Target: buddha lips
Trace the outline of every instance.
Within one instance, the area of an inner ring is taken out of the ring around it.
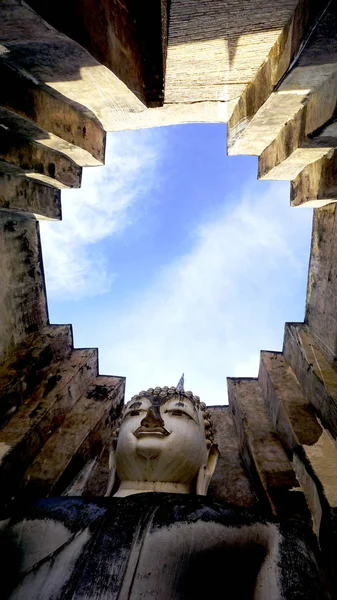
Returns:
[[[161,426],[155,426],[151,427],[139,426],[134,433],[135,437],[139,438],[143,436],[144,435],[153,435],[153,434],[157,435],[166,436],[170,435],[170,432],[165,428]]]

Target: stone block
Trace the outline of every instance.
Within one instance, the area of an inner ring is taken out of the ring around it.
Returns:
[[[307,400],[313,405],[325,427],[327,427],[335,439],[337,438],[337,373],[322,351],[319,341],[307,325],[301,324],[287,323],[285,329],[283,353],[285,358],[290,365],[296,377]]]
[[[283,129],[277,137],[275,141],[263,151],[259,159],[258,179],[291,181],[297,178],[300,173],[309,165],[331,155],[334,149],[329,140],[326,140],[327,145],[318,143],[314,140],[301,139],[301,135],[294,131],[297,125],[297,121],[298,114],[287,125],[287,132]],[[317,203],[317,207],[323,205],[323,203]]]
[[[15,166],[21,174],[41,182],[47,184],[60,188],[76,188],[81,186],[82,169],[67,157],[44,145],[25,137],[0,128],[0,158],[3,162],[2,166],[2,170],[6,171],[7,164]]]
[[[172,0],[171,5],[165,83],[165,103],[193,103],[205,101],[219,101],[230,102],[237,99],[243,94],[248,82],[256,78],[266,62],[275,76],[281,62],[285,69],[290,58],[291,30],[289,24],[298,3],[297,0],[288,0],[277,4],[268,0],[259,1],[252,0],[239,3],[235,0],[215,0],[208,2],[189,0]],[[284,62],[284,53],[288,58]]]
[[[320,158],[312,147],[300,149],[299,147],[304,138],[331,118],[336,106],[337,88],[337,45],[335,37],[335,6],[333,2],[327,11],[323,10],[321,19],[316,22],[311,35],[292,69],[249,120],[241,129],[240,135],[235,136],[232,123],[235,111],[229,123],[229,148],[231,154],[249,154],[260,155],[264,151],[259,169],[260,178],[279,179],[293,179],[309,160],[310,149],[314,160]],[[285,166],[281,166],[282,161],[286,159]],[[292,160],[290,155],[293,151],[295,154]]]
[[[314,210],[313,227],[307,292],[305,321],[309,326],[312,333],[324,352],[331,364],[335,363],[337,355],[337,211],[335,204],[331,204]]]
[[[76,468],[76,476],[62,493],[63,496],[90,496],[103,497],[110,491],[112,480],[112,456],[111,433],[111,426],[110,428],[110,438],[103,446],[94,458],[90,458],[90,452],[79,455],[80,461],[79,467]],[[83,461],[88,461],[82,466]],[[77,470],[82,467],[78,473]],[[104,431],[108,430],[105,427]]]
[[[0,121],[3,128],[8,134],[12,133],[23,137],[31,142],[36,142],[40,145],[60,153],[80,166],[99,166],[103,164],[104,158],[100,162],[88,152],[80,147],[76,146],[61,138],[45,130],[28,120],[28,119],[17,114],[0,106]],[[101,154],[104,154],[104,144],[101,149]]]
[[[97,350],[74,350],[69,358],[62,361],[49,371],[49,375],[45,382],[30,395],[25,402],[0,432],[1,457],[0,470],[0,493],[3,499],[10,497],[19,483],[23,473],[54,431],[61,425],[67,414],[97,376],[98,363]]]
[[[285,75],[299,50],[303,39],[313,26],[319,13],[324,9],[313,0],[303,0],[295,4],[292,15],[284,26],[264,62],[254,78],[248,84],[241,95],[228,123],[228,154],[248,154],[259,155],[273,140],[285,122],[298,111],[301,105],[300,98],[277,98],[277,109],[275,109],[274,90]]]
[[[320,425],[308,400],[304,396],[300,386],[289,365],[281,353],[262,352],[259,377],[263,392],[270,408],[275,428],[286,448],[291,451],[291,461],[298,480],[303,490],[311,512],[314,529],[317,535],[321,538],[321,530],[326,533],[334,519],[337,506],[337,449],[336,444],[331,435]],[[334,543],[330,536],[329,545]],[[337,374],[334,375],[337,382]]]
[[[112,426],[119,414],[124,395],[125,379],[116,377],[98,376],[91,384],[85,393],[68,413],[61,425],[49,439],[26,472],[23,479],[23,494],[31,496],[38,496],[61,495],[74,478],[89,460],[98,457],[107,441],[112,438]],[[107,489],[108,483],[107,477],[106,484]]]
[[[21,73],[47,92],[91,117],[93,113],[106,131],[114,122],[123,120],[123,115],[129,111],[138,112],[144,110],[144,104],[117,76],[91,56],[84,47],[57,31],[29,7],[18,0],[12,0],[1,5],[0,44],[2,48],[2,58],[6,64]]]
[[[315,444],[322,434],[322,428],[318,422],[312,405],[306,398],[296,377],[289,364],[281,353],[263,351],[261,354],[258,380],[269,408],[273,424],[285,447],[292,452],[300,446]]]
[[[0,88],[0,105],[2,109],[1,115],[3,119],[3,109],[7,110],[7,119],[11,117],[12,123],[16,121],[21,128],[34,124],[36,129],[35,137],[42,139],[45,144],[49,143],[54,149],[68,153],[69,157],[82,166],[98,165],[104,163],[105,143],[106,134],[95,116],[81,107],[65,101],[66,99],[52,93],[40,86],[24,72],[19,71],[0,60],[0,78],[7,83]]]
[[[263,179],[276,179],[293,180],[308,164],[318,160],[330,151],[336,146],[336,139],[327,133],[318,136],[314,133],[319,130],[333,117],[337,106],[337,76],[336,3],[332,1],[318,23],[302,52],[296,64],[280,86],[279,91],[281,95],[298,93],[301,98],[302,91],[306,92],[306,97],[301,99],[298,112],[286,120],[276,137],[262,153],[259,160],[259,177]],[[278,103],[282,103],[282,97],[276,91]]]
[[[51,187],[29,179],[24,176],[17,176],[9,174],[0,173],[0,210],[4,212],[17,213],[33,219],[40,219],[61,220],[61,200],[60,191]]]
[[[78,0],[62,0],[45,2],[41,0],[29,0],[28,4],[49,23],[84,47],[98,62],[107,67],[139,98],[149,106],[160,106],[163,101],[164,76],[168,22],[168,0],[147,0],[146,4],[133,0],[102,0],[98,6],[96,0],[88,0],[84,3]],[[66,12],[67,18],[63,18]]]
[[[337,150],[331,150],[317,161],[313,162],[306,166],[298,176],[291,182],[291,206],[299,206],[319,208],[337,201],[337,183],[336,179],[337,167]]]
[[[255,490],[265,508],[280,516],[297,516],[304,519],[310,519],[304,497],[291,464],[283,447],[273,427],[268,408],[263,397],[262,391],[256,379],[237,379],[229,378],[228,383],[229,401],[232,410],[238,433],[242,456],[253,479]]]
[[[3,359],[12,352],[15,346],[20,343],[30,334],[47,325],[48,318],[38,222],[32,220],[16,214],[9,214],[0,211],[0,253],[1,257],[0,268],[0,320],[1,324],[0,355]]]
[[[55,364],[69,357],[73,348],[72,330],[70,325],[57,325],[44,327],[36,333],[27,336],[23,342],[15,347],[13,353],[0,363],[0,371],[1,399],[0,422],[1,428],[26,400],[40,388],[45,386]]]
[[[313,473],[299,453],[294,454],[292,463],[298,479],[305,494],[312,516],[312,523],[313,529],[318,539],[324,565],[325,571],[332,582],[332,591],[336,590],[337,578],[336,574],[337,562],[337,534],[336,511],[336,496],[335,475],[331,481],[330,474],[333,468],[336,469],[336,459],[335,455],[336,451],[335,443],[331,446],[331,441],[327,436],[326,430],[319,442],[319,446],[314,449],[311,455],[311,459],[322,477],[322,482],[317,482]]]
[[[229,406],[212,406],[207,408],[211,415],[215,438],[220,454],[215,472],[212,478],[207,495],[217,500],[225,501],[237,506],[252,507],[256,505],[258,501],[253,489],[252,483],[246,470],[240,454],[239,442],[237,436],[233,418]]]

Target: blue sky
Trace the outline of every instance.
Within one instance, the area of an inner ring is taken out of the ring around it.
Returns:
[[[122,375],[127,377],[127,398],[144,388],[176,384],[184,371],[186,386],[208,404],[221,404],[227,401],[226,376],[257,376],[260,349],[281,350],[285,321],[303,321],[312,218],[311,209],[289,208],[289,183],[256,181],[257,159],[253,157],[226,157],[226,129],[224,125],[197,124],[109,134],[105,167],[84,169],[82,189],[62,192],[63,222],[40,222],[51,323],[73,323],[75,347],[99,347],[100,374]]]

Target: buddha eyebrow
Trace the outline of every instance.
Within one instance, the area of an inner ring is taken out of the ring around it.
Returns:
[[[129,409],[135,408],[139,408],[142,404],[142,402],[140,401],[136,401],[138,402],[135,402],[129,406]]]

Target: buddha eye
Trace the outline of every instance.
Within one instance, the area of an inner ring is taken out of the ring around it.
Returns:
[[[165,413],[168,413],[174,416],[185,416],[191,419],[190,415],[189,415],[184,411],[177,409],[173,409],[171,410],[166,410]]]
[[[128,412],[126,416],[138,416],[140,413],[140,411],[138,410],[132,410]]]

